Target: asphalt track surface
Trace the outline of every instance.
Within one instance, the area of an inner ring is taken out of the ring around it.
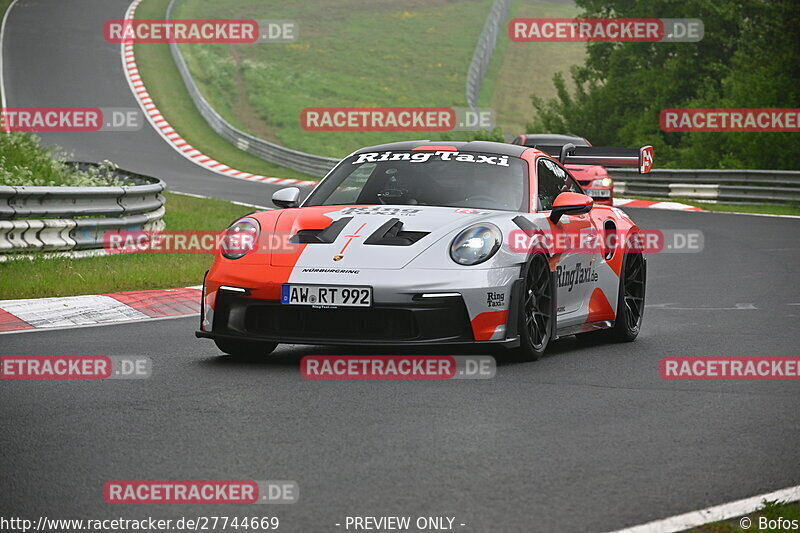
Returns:
[[[130,2],[117,0],[19,0],[10,12],[5,31],[3,48],[4,82],[8,107],[94,107],[139,110],[143,127],[139,131],[81,132],[44,132],[40,134],[45,143],[60,146],[77,160],[90,161],[111,160],[124,169],[162,178],[172,190],[235,200],[260,205],[270,205],[271,194],[282,186],[246,181],[219,175],[197,165],[178,153],[159,136],[142,113],[125,77],[120,56],[120,45],[106,42],[102,34],[103,23],[108,19],[122,19]]]
[[[236,362],[219,355],[212,342],[194,339],[195,318],[0,336],[1,355],[144,355],[153,359],[153,377],[140,381],[0,381],[0,516],[79,518],[279,515],[282,531],[340,531],[347,515],[455,516],[458,531],[605,531],[800,484],[800,389],[794,381],[675,382],[660,379],[657,365],[663,356],[797,356],[800,291],[800,219],[631,209],[640,226],[663,229],[701,229],[706,249],[697,254],[654,254],[649,257],[648,302],[643,332],[635,343],[587,346],[570,337],[555,342],[546,357],[532,364],[501,360],[496,379],[481,381],[314,381],[301,378],[298,359],[306,354],[395,353],[283,345],[275,354],[254,362]],[[97,37],[101,20],[121,17],[126,2],[55,2],[20,0],[11,15],[5,39],[6,87],[10,105],[134,105],[119,65],[119,49]],[[103,503],[102,484],[114,479],[292,479],[300,483],[300,502],[282,506],[114,506]],[[152,130],[132,134],[47,136],[86,158],[112,158],[134,170],[157,174],[181,190],[239,199],[270,188],[211,174],[175,155]],[[68,18],[45,33],[33,31],[49,18]],[[478,353],[443,348],[413,353]]]

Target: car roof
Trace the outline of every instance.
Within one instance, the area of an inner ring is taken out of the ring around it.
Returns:
[[[589,146],[589,143],[583,137],[555,134],[523,134],[519,137],[523,137],[525,146],[544,145],[562,145],[567,143],[571,143],[577,146]]]
[[[384,144],[366,147],[354,152],[354,155],[363,153],[381,151],[408,151],[424,146],[426,147],[431,146],[454,147],[460,152],[471,152],[488,153],[513,157],[520,157],[529,147],[504,143],[485,141],[439,141],[418,140],[414,141],[404,141]]]

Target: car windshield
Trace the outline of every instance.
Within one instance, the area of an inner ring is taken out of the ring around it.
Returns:
[[[304,205],[309,206],[334,205],[422,205],[520,211],[527,211],[527,163],[519,158],[494,154],[440,150],[442,151],[385,151],[364,153],[349,157],[322,183],[313,191]]]

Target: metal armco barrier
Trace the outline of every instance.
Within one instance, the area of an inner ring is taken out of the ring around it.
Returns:
[[[615,193],[663,198],[682,198],[737,203],[771,203],[800,202],[800,171],[734,170],[656,170],[647,175],[640,175],[633,169],[608,169],[615,179]],[[213,130],[237,147],[270,162],[317,177],[324,177],[339,160],[290,149],[245,133],[232,126],[216,112],[202,95],[189,70],[177,44],[171,42],[170,49],[181,76],[194,104]],[[481,86],[495,48],[498,36],[502,34],[511,0],[495,0],[479,37],[467,75],[466,90],[467,106],[476,109]],[[176,0],[171,0],[166,13],[167,19],[171,18]],[[3,207],[0,203],[0,218]]]
[[[170,43],[170,50],[185,85],[195,106],[213,130],[238,148],[272,163],[317,177],[323,177],[338,163],[339,159],[320,156],[290,149],[268,141],[261,139],[235,128],[213,109],[200,92],[190,73],[179,47],[176,43]],[[171,0],[166,13],[166,18],[171,19],[175,0]]]
[[[215,111],[201,93],[189,70],[178,44],[170,43],[170,51],[189,94],[195,106],[213,130],[238,148],[272,163],[317,177],[323,177],[338,163],[338,159],[311,154],[287,148],[251,135],[236,128]],[[481,33],[467,74],[466,89],[467,106],[475,110],[482,82],[495,48],[498,35],[502,34],[502,27],[508,12],[510,0],[495,0]],[[165,17],[171,19],[176,0],[170,0]]]
[[[614,192],[619,195],[648,196],[659,198],[681,198],[728,203],[800,203],[800,171],[778,170],[716,170],[664,169],[652,170],[649,174],[641,175],[632,169],[608,169],[614,180]]]
[[[163,192],[166,186],[161,180],[116,169],[114,174],[136,184],[127,186],[89,187],[28,187],[0,186],[0,253],[17,252],[85,250],[102,248],[104,232],[114,230],[136,230],[159,231],[164,228],[163,217],[165,212]],[[87,163],[75,163],[80,169],[92,165]]]
[[[495,0],[483,28],[476,46],[471,63],[468,70],[466,84],[466,97],[467,105],[472,109],[476,108],[483,80],[494,52],[498,36],[503,34],[503,25],[507,16],[510,0]]]

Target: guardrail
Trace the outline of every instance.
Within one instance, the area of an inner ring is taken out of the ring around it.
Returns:
[[[216,112],[201,93],[189,70],[178,43],[170,43],[170,51],[186,88],[196,108],[214,131],[240,149],[272,163],[317,177],[324,177],[337,163],[339,159],[325,157],[287,148],[259,138],[237,129]],[[466,90],[467,103],[470,108],[475,109],[483,80],[508,11],[510,0],[495,0],[479,37],[467,75]],[[167,8],[166,18],[171,20],[176,0],[171,0]]]
[[[625,169],[609,168],[609,172],[614,179],[614,193],[621,195],[647,196],[659,198],[682,198],[729,203],[800,203],[800,171],[776,170],[716,170],[662,169],[652,170],[649,174],[639,175],[635,169]]]
[[[130,181],[135,185],[90,187],[34,187],[0,186],[0,253],[19,252],[88,250],[102,248],[104,232],[115,230],[135,230],[158,231],[163,229],[165,183],[161,180],[116,169],[114,175]],[[88,163],[75,163],[76,167],[83,168],[93,165]]]
[[[466,84],[466,97],[467,105],[472,109],[476,109],[482,83],[495,49],[498,35],[502,33],[502,26],[508,14],[510,0],[495,0],[480,35],[468,70]]]
[[[615,180],[615,193],[663,198],[683,198],[738,203],[800,202],[800,172],[789,171],[739,170],[656,170],[647,175],[640,175],[632,169],[609,169]],[[177,44],[171,42],[170,49],[184,83],[194,104],[213,130],[239,148],[270,162],[322,178],[339,160],[290,149],[245,133],[230,124],[216,112],[202,95],[189,70]],[[468,106],[475,110],[481,86],[508,12],[510,0],[495,0],[479,37],[467,75],[466,96]],[[176,0],[170,0],[165,18],[171,18]]]
[[[272,163],[317,177],[324,177],[328,172],[339,160],[335,158],[324,157],[295,150],[264,140],[239,130],[229,123],[215,111],[203,96],[191,75],[178,45],[170,42],[170,51],[185,85],[195,106],[213,130],[238,148]],[[167,9],[166,18],[170,20],[176,0],[171,0]]]

